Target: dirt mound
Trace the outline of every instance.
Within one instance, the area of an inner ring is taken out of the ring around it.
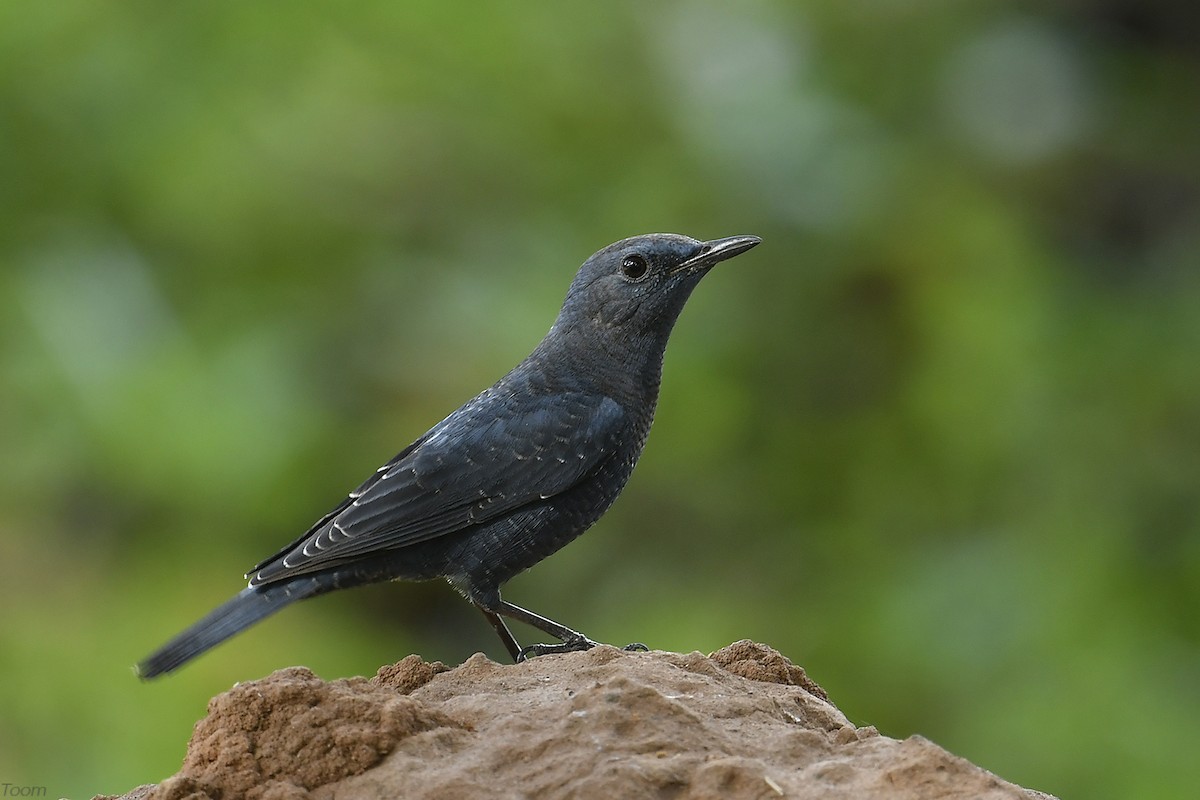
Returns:
[[[181,772],[156,786],[140,787],[124,797],[163,800],[326,800],[350,798],[744,798],[1047,798],[1004,781],[918,736],[900,742],[851,724],[804,671],[767,646],[741,640],[713,654],[631,653],[604,646],[584,652],[538,658],[519,665],[500,665],[478,654],[454,669],[413,656],[381,669],[375,677],[324,682],[303,667],[281,670],[261,680],[238,685],[209,702],[208,716],[196,725]]]

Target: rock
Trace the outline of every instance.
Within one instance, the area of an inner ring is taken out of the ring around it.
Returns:
[[[769,647],[743,640],[712,654],[632,653],[605,646],[583,652],[545,656],[518,665],[500,665],[479,654],[453,669],[412,656],[380,670],[375,677],[324,682],[304,668],[290,668],[236,687],[210,701],[207,717],[196,725],[181,772],[155,787],[140,787],[124,797],[133,800],[326,800],[352,798],[519,798],[670,797],[682,800],[765,798],[962,798],[1028,800],[1049,797],[1006,782],[918,736],[899,741],[851,724],[803,670]]]

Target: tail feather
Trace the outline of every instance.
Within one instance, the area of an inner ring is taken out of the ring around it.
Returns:
[[[278,584],[248,587],[171,640],[136,666],[136,674],[143,679],[149,679],[173,671],[188,661],[291,603],[316,595],[333,588],[323,576],[313,575]]]

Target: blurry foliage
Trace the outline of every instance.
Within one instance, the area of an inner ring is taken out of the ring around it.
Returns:
[[[46,785],[54,796],[120,791],[173,772],[208,695],[277,667],[304,662],[328,677],[366,673],[411,651],[450,662],[499,644],[478,615],[442,585],[376,587],[293,608],[165,681],[140,686],[127,666],[239,587],[238,573],[307,525],[371,469],[522,357],[546,330],[577,264],[599,246],[634,233],[761,234],[764,246],[709,276],[681,320],[668,359],[658,425],[630,489],[597,529],[510,586],[508,596],[609,641],[706,652],[743,636],[769,642],[811,671],[855,720],[900,737],[917,731],[1010,779],[1068,797],[1155,798],[1195,791],[1200,688],[1200,15],[1182,3],[1076,0],[1022,12],[1023,3],[809,2],[626,4],[545,9],[430,3],[287,4],[10,3],[0,6],[0,578],[0,781]]]

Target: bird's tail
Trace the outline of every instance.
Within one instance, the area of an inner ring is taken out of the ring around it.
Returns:
[[[149,679],[174,670],[190,660],[291,603],[316,595],[333,588],[326,576],[312,575],[277,584],[248,587],[171,640],[136,666],[136,674],[143,679]]]

